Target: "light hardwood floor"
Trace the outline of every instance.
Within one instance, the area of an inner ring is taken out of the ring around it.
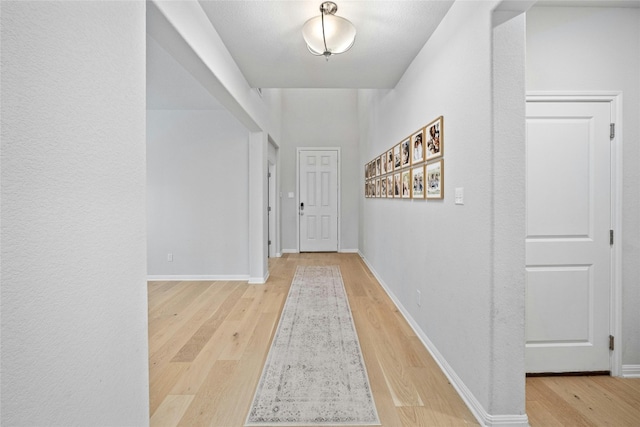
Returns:
[[[527,410],[531,426],[551,427],[562,426],[589,426],[636,427],[640,426],[640,379],[628,379],[616,378],[608,376],[570,377],[541,377],[527,378],[526,392],[527,396]]]
[[[357,254],[287,254],[281,258],[270,260],[270,277],[267,285],[249,285],[245,282],[150,282],[148,286],[149,304],[150,419],[152,426],[219,426],[230,427],[243,425],[295,270],[298,265],[339,265],[347,292],[382,426],[446,426],[479,425],[439,368]],[[575,384],[564,385],[563,379],[536,378],[527,380],[527,408],[532,426],[571,425],[591,425],[640,426],[638,382],[601,377],[595,380],[602,389],[594,393],[595,385],[583,385],[574,397],[571,391]],[[611,418],[613,409],[624,414],[620,419]]]

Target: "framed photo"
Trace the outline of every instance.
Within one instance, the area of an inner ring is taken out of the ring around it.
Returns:
[[[440,117],[428,124],[425,129],[426,143],[426,159],[429,160],[443,156],[444,143],[443,136],[443,116]]]
[[[392,198],[393,196],[393,177],[392,175],[388,175],[386,179],[387,179],[387,193],[386,197],[388,198]]]
[[[411,187],[410,176],[411,172],[408,168],[407,170],[403,170],[401,173],[401,197],[403,198],[407,198],[407,199],[411,197]]]
[[[380,197],[386,198],[387,196],[387,181],[386,177],[382,177],[381,180],[381,186]]]
[[[382,158],[378,157],[375,159],[376,165],[376,171],[375,175],[378,176],[382,175],[381,174],[381,159]]]
[[[393,197],[396,198],[400,198],[401,196],[401,174],[402,173],[398,172],[393,175]]]
[[[388,167],[387,162],[387,152],[386,152],[381,155],[382,174],[386,174],[388,172],[387,167]]]
[[[411,154],[410,143],[410,138],[409,138],[404,141],[400,143],[401,147],[401,167],[403,168],[410,165],[410,158]]]
[[[387,152],[387,172],[389,173],[393,171],[394,169],[393,153],[393,149],[389,149]]]
[[[397,144],[397,145],[393,147],[394,168],[394,170],[399,170],[401,167],[401,144]]]
[[[437,161],[426,165],[426,199],[443,199],[444,191],[444,181],[443,158]]]
[[[412,189],[411,194],[414,199],[424,199],[424,165],[420,165],[422,166],[415,167],[411,169],[411,175]]]
[[[412,135],[411,140],[412,158],[411,162],[413,166],[414,165],[424,162],[424,128]]]
[[[381,182],[380,178],[377,178],[376,180],[376,184],[375,197],[378,198],[380,197],[381,193]]]

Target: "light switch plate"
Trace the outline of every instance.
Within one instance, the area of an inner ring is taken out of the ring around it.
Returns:
[[[462,187],[459,187],[455,188],[455,204],[458,205],[463,205],[464,203],[464,188]]]

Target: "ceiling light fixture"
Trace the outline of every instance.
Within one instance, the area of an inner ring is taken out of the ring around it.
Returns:
[[[323,56],[328,60],[330,56],[343,53],[350,49],[354,43],[356,34],[356,30],[353,24],[348,20],[344,18],[336,16],[337,6],[334,2],[327,1],[320,4],[320,9],[321,15],[310,19],[304,24],[302,31],[308,50],[314,55],[319,56]]]

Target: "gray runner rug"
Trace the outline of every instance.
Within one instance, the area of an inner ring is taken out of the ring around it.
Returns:
[[[247,419],[245,426],[324,425],[376,425],[380,424],[339,268],[335,266],[299,266],[296,271]]]

